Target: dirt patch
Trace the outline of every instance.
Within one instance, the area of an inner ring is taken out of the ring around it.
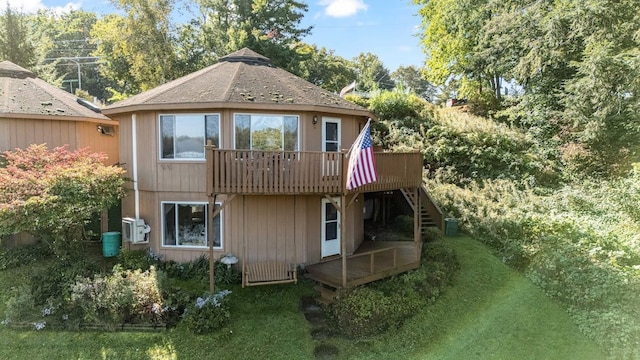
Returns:
[[[314,355],[315,359],[328,360],[335,359],[337,356],[339,352],[338,348],[332,345],[326,344],[320,344],[315,347],[314,351]]]

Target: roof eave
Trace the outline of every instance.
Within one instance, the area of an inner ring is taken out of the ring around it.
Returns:
[[[108,107],[102,110],[102,113],[106,115],[115,115],[123,113],[127,113],[143,111],[191,110],[210,109],[220,108],[229,109],[263,110],[280,111],[302,111],[336,113],[347,115],[362,116],[376,119],[375,115],[367,110],[350,109],[325,105],[291,104],[293,103],[253,103],[213,102],[203,102],[199,103],[175,103],[153,104],[138,104],[119,107]]]
[[[21,119],[44,120],[52,120],[73,121],[105,124],[106,123],[111,124],[118,125],[118,121],[105,116],[103,117],[94,117],[72,116],[59,115],[37,114],[30,114],[20,113],[4,112],[0,111],[0,118]]]

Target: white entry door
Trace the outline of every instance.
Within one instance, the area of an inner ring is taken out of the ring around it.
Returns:
[[[339,153],[341,149],[341,119],[338,118],[322,117],[322,151],[330,153],[333,152]],[[326,156],[323,162],[323,176],[334,176],[339,175],[340,169],[339,162],[335,157],[337,154],[332,158],[330,154]]]
[[[322,240],[321,249],[321,257],[326,257],[340,254],[341,247],[340,236],[340,214],[332,203],[327,199],[322,199],[322,221],[321,242]],[[341,199],[334,197],[334,201],[339,204]]]

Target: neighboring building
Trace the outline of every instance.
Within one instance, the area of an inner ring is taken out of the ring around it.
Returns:
[[[72,150],[89,147],[92,151],[106,153],[108,157],[106,164],[111,165],[118,162],[118,123],[100,113],[99,109],[69,93],[37,78],[32,72],[8,61],[1,61],[0,66],[0,152],[20,148],[24,149],[33,144],[46,144],[49,149],[66,145]]]
[[[151,231],[145,235],[149,247],[166,259],[189,261],[208,253],[212,244],[214,259],[231,252],[238,257],[244,270],[244,283],[251,284],[249,269],[252,264],[266,264],[263,276],[255,281],[279,280],[269,278],[269,264],[303,265],[315,279],[333,287],[352,286],[413,268],[419,265],[421,219],[420,212],[415,213],[415,241],[407,242],[364,241],[365,193],[402,192],[413,204],[427,197],[422,186],[422,156],[418,153],[377,153],[378,182],[349,191],[344,188],[346,162],[342,151],[350,147],[369,118],[375,117],[368,110],[347,101],[273,65],[268,58],[245,48],[222,58],[216,64],[105,108],[103,112],[120,122],[120,162],[127,168],[127,176],[133,179],[130,195],[123,200],[122,216],[145,221]],[[359,262],[367,262],[365,273],[355,274]],[[336,278],[330,274],[336,266],[340,269]],[[342,263],[347,263],[348,274],[342,271]],[[337,210],[346,207],[344,214]]]
[[[100,110],[87,102],[38,78],[30,71],[8,61],[1,61],[0,66],[0,153],[18,148],[24,149],[33,144],[46,144],[49,149],[66,145],[71,150],[89,148],[95,152],[104,152],[108,157],[105,161],[105,165],[117,164],[119,158],[118,123],[100,113]],[[7,243],[11,246],[33,242],[31,235],[21,233],[10,237]],[[95,221],[96,231],[107,230],[107,217],[106,212],[102,216],[102,227],[97,218]]]

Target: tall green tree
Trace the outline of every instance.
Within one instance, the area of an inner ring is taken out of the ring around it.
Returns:
[[[13,10],[7,2],[5,10],[0,17],[0,59],[7,60],[27,69],[31,69],[36,63],[36,56],[35,47],[33,43],[27,17],[25,14]]]
[[[125,16],[113,14],[108,15],[96,22],[91,32],[92,38],[98,46],[94,54],[100,57],[102,62],[101,71],[105,77],[117,83],[114,93],[129,95],[134,94],[162,84],[176,77],[177,58],[176,51],[176,42],[170,18],[174,4],[173,0],[114,0],[113,4],[125,13]]]
[[[303,55],[303,60],[298,64],[298,68],[294,71],[302,77],[316,85],[333,92],[338,92],[345,86],[349,84],[356,79],[356,73],[353,63],[346,59],[336,55],[333,50],[329,50],[324,47],[318,49],[316,45],[310,45],[305,44],[297,50]]]
[[[34,35],[38,40],[37,49],[44,59],[44,63],[54,66],[56,72],[61,78],[65,90],[75,93],[79,86],[87,93],[100,99],[105,99],[109,93],[104,89],[111,85],[99,72],[98,64],[100,59],[92,57],[97,47],[91,40],[91,30],[97,21],[97,14],[79,10],[66,13],[57,13],[51,10],[41,10],[29,17],[32,24]]]
[[[472,0],[468,1],[442,0],[414,0],[414,3],[421,6],[419,12],[423,20],[422,24],[423,32],[421,36],[422,45],[428,55],[426,73],[428,80],[438,86],[442,86],[455,77],[460,85],[459,92],[461,97],[475,98],[487,100],[487,95],[499,101],[501,93],[502,74],[494,59],[481,55],[481,49],[492,45],[486,43],[483,38],[483,27],[494,15],[497,10],[489,0]]]
[[[305,2],[293,0],[199,0],[201,16],[199,24],[202,28],[202,37],[205,47],[209,51],[217,58],[242,48],[248,47],[270,58],[275,65],[287,69],[295,70],[302,54],[295,50],[301,44],[302,38],[311,33],[311,27],[304,28],[300,27],[300,23],[308,7]]]
[[[436,93],[436,88],[427,80],[423,78],[422,71],[412,64],[411,66],[401,66],[395,71],[391,75],[392,80],[396,83],[396,87],[400,87],[414,92],[418,95],[429,101],[433,101]]]
[[[528,0],[476,0],[468,2],[457,2],[450,0],[413,0],[419,5],[424,29],[422,40],[427,56],[427,77],[437,84],[455,79],[460,85],[458,92],[463,96],[480,98],[486,87],[493,89],[495,99],[499,101],[501,82],[508,79],[523,91],[516,99],[516,105],[504,113],[512,123],[522,127],[552,147],[556,146],[563,158],[587,171],[604,174],[628,169],[630,163],[638,160],[640,125],[638,90],[640,34],[640,19],[632,9],[640,8],[640,0],[609,0],[561,1],[551,2]]]
[[[385,67],[383,63],[375,54],[369,53],[361,53],[352,60],[357,76],[357,90],[362,91],[385,90],[393,89],[395,85],[391,79],[389,70]]]

